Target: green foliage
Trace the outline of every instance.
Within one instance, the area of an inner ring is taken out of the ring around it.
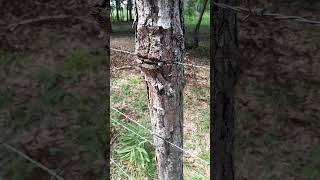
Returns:
[[[200,175],[196,174],[197,175],[193,175],[192,180],[205,180],[207,178],[205,178]]]
[[[196,5],[198,1],[199,0],[189,0],[185,2],[185,8],[184,6],[185,11],[186,12],[184,12],[186,16],[191,17],[196,15]]]
[[[201,153],[199,157],[205,160],[210,161],[210,152],[205,152]]]
[[[155,175],[154,153],[151,145],[148,141],[148,133],[143,129],[139,127],[131,125],[130,123],[125,123],[126,127],[133,131],[125,130],[127,131],[121,131],[118,139],[118,143],[119,147],[115,151],[115,156],[122,161],[127,162],[134,168],[138,176],[142,176],[144,174],[151,178]],[[116,120],[113,120],[113,125],[117,127],[122,127],[118,125],[121,123]],[[141,138],[145,136],[145,139]]]
[[[148,110],[147,100],[146,93],[142,92],[143,93],[138,94],[135,96],[134,105],[135,111],[141,114],[146,111]]]

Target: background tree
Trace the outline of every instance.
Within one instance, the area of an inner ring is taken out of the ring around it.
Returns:
[[[199,46],[199,36],[198,38],[200,27],[204,13],[205,13],[208,2],[208,0],[203,0],[201,4],[202,4],[201,11],[199,15],[198,21],[195,28],[194,33],[194,45],[195,47]]]
[[[144,0],[136,0],[137,14],[136,43],[136,50],[138,57],[138,61],[142,62],[141,68],[145,78],[149,100],[149,109],[154,133],[159,135],[165,138],[165,140],[169,141],[180,147],[183,147],[183,84],[184,72],[183,67],[172,62],[182,62],[184,55],[184,29],[182,13],[183,5],[182,0],[173,1],[171,0],[160,0],[156,1]],[[154,141],[156,152],[158,175],[160,180],[167,180],[171,179],[178,180],[183,179],[183,153],[179,150],[158,137],[154,136]]]
[[[111,33],[112,31],[112,27],[110,18],[111,14],[111,9],[110,0],[105,0],[106,4],[107,12],[107,20],[106,18],[107,24],[107,32]]]
[[[213,70],[211,74],[212,81],[211,86],[214,96],[211,96],[211,109],[213,126],[211,128],[211,142],[213,149],[213,156],[211,160],[212,168],[214,172],[212,175],[215,180],[234,180],[233,163],[233,152],[234,130],[234,90],[238,77],[238,53],[239,55],[238,47],[237,32],[236,13],[228,9],[215,7],[214,1],[210,1],[213,8],[211,16],[211,26],[212,30],[211,43],[211,58]],[[216,2],[228,4],[233,6],[236,5],[236,0],[217,0]]]
[[[132,12],[133,5],[132,0],[127,0],[127,21],[133,21]]]
[[[121,6],[121,0],[115,0],[116,6],[116,15],[117,21],[120,21],[120,17],[119,13]]]

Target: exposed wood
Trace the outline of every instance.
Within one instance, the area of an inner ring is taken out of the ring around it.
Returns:
[[[149,108],[152,124],[153,132],[180,147],[183,147],[183,104],[184,70],[182,65],[178,65],[172,62],[182,62],[184,58],[184,29],[182,12],[183,8],[183,0],[178,0],[174,1],[170,0],[136,0],[137,17],[136,36],[136,50],[138,61],[149,63],[142,64],[141,68],[146,82],[149,100]],[[161,180],[179,180],[183,179],[183,153],[178,149],[172,146],[163,140],[155,136],[154,141],[156,152],[157,165],[159,178]]]

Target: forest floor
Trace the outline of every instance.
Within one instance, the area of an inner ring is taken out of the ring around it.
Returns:
[[[0,140],[10,145],[55,172],[66,179],[105,179],[104,155],[105,141],[100,137],[105,137],[106,125],[105,111],[107,94],[106,89],[107,80],[106,73],[107,69],[106,60],[106,54],[103,48],[102,40],[98,39],[96,34],[77,30],[87,26],[82,24],[75,24],[60,28],[56,26],[44,25],[40,27],[22,27],[13,32],[6,34],[6,38],[20,43],[11,43],[17,46],[13,49],[1,49],[0,54]],[[34,164],[20,156],[10,149],[0,146],[0,179],[9,180],[32,180],[57,179]]]
[[[241,78],[237,86],[236,99],[235,169],[237,180],[316,180],[320,178],[320,73],[320,50],[320,33],[319,28],[315,26],[289,22],[258,18],[251,18],[244,23],[239,17],[239,39],[240,49],[243,56],[240,61],[242,72]],[[186,68],[185,75],[187,86],[185,90],[185,100],[184,149],[191,151],[195,155],[209,161],[209,96],[209,73],[206,69]],[[113,106],[119,109],[148,127],[147,99],[144,81],[140,72],[135,70],[134,57],[118,52],[112,52],[111,102]],[[111,47],[124,50],[134,51],[134,34],[130,30],[130,25],[123,23],[118,23],[113,26],[116,33],[111,35]],[[209,31],[207,26],[202,28],[202,43],[199,48],[187,51],[187,63],[205,66],[209,66],[209,58],[208,47]],[[202,175],[209,176],[209,168],[202,166],[195,160],[190,160],[187,156],[185,160],[186,168],[185,175],[186,179],[202,179]],[[313,8],[299,9],[288,9],[280,8],[283,13],[301,15],[314,18],[318,16],[309,12],[315,11],[319,4]],[[115,134],[120,134],[119,142],[115,141],[113,147],[113,156],[122,162],[116,152],[117,148],[121,148],[121,131],[126,131],[115,125]],[[127,167],[128,172],[139,177],[139,173],[135,174],[136,170],[128,161],[123,161],[123,167]],[[124,177],[115,167],[112,175]],[[125,117],[115,116],[120,121],[125,122]],[[192,34],[186,33],[186,39],[190,39]],[[151,134],[145,135],[151,140]],[[149,171],[143,175],[149,175]]]
[[[104,136],[105,119],[104,113],[106,76],[105,52],[101,50],[102,44],[95,32],[88,33],[88,27],[74,23],[65,23],[61,26],[49,25],[39,27],[27,26],[5,35],[15,51],[5,49],[6,42],[1,40],[0,63],[0,141],[5,141],[56,172],[66,179],[101,179],[103,164],[102,140],[96,137]],[[247,22],[239,22],[239,42],[242,54],[241,65],[243,73],[237,87],[235,151],[236,180],[320,180],[320,61],[320,32],[318,27],[281,21],[276,21],[250,18]],[[185,72],[187,83],[185,91],[185,148],[203,159],[209,160],[209,70],[186,68]],[[148,118],[145,88],[141,74],[133,68],[125,69],[116,69],[125,66],[134,66],[131,56],[112,52],[112,76],[111,99],[112,105],[148,126]],[[0,179],[11,180],[54,179],[51,175],[1,146],[0,151]],[[202,39],[200,48],[187,51],[188,63],[209,66],[208,26],[202,29]],[[134,51],[134,34],[128,33],[130,24],[121,24],[112,35],[112,47]],[[279,11],[283,13],[305,16],[316,19],[319,15],[319,4],[306,7],[291,3],[293,8],[288,9],[286,5],[273,4],[280,7]],[[186,156],[186,179],[201,179],[201,174],[209,176],[209,168],[190,157]],[[119,126],[114,125],[114,149],[123,145],[124,139],[129,138]],[[128,167],[127,171],[141,175],[154,176],[155,171],[150,164],[145,165],[151,168],[146,172],[138,172],[125,161],[120,161],[121,165]],[[129,126],[135,127],[113,111],[112,117],[125,122]],[[145,143],[148,155],[152,156],[152,147]],[[114,175],[124,177],[113,165]]]

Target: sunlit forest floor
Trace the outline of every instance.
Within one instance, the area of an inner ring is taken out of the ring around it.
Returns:
[[[39,162],[56,171],[66,179],[102,179],[103,158],[101,150],[104,146],[97,133],[104,132],[105,123],[104,108],[97,110],[104,103],[106,78],[105,52],[100,50],[102,45],[95,32],[88,33],[88,27],[74,23],[66,23],[59,26],[54,24],[38,27],[28,26],[19,28],[14,32],[4,35],[14,47],[6,48],[6,42],[1,40],[0,63],[0,140],[9,143]],[[237,180],[320,180],[320,61],[320,32],[317,26],[250,18],[244,23],[239,16],[239,42],[243,56],[241,63],[243,73],[237,88],[235,151],[235,171]],[[187,86],[185,92],[185,148],[201,158],[209,160],[209,71],[200,69],[186,68]],[[141,74],[133,68],[125,69],[116,69],[125,66],[132,65],[132,57],[112,52],[113,67],[112,72],[112,89],[111,100],[114,106],[148,126],[149,121],[147,112],[145,88]],[[0,151],[0,179],[19,180],[49,179],[53,177],[34,165],[1,146]],[[209,66],[208,27],[204,25],[201,30],[201,47],[187,51],[187,63]],[[114,24],[115,33],[112,34],[112,47],[134,51],[134,34],[129,33],[131,24]],[[290,9],[286,4],[272,4],[285,14],[299,15],[313,18],[319,17],[320,5],[293,2]],[[202,179],[200,174],[209,175],[209,168],[190,157],[186,156],[186,179]],[[152,158],[144,162],[149,171],[138,172],[129,161],[123,161],[114,150],[112,156],[133,175],[156,176]],[[114,148],[123,146],[126,139],[132,139],[131,135],[115,124],[113,130]],[[148,156],[152,157],[153,147],[143,142],[142,147],[147,150]],[[111,166],[114,177],[125,177],[115,166]],[[112,117],[116,120],[125,121],[119,114],[112,112]],[[136,128],[125,120],[126,125]],[[191,39],[189,32],[186,38]]]
[[[320,56],[320,32],[316,26],[256,18],[251,18],[245,22],[241,21],[243,17],[239,15],[239,39],[240,49],[243,56],[240,60],[242,75],[237,87],[236,100],[235,168],[237,180],[249,180],[253,179],[262,180],[316,180],[320,178],[320,147],[319,143],[320,133],[320,64],[318,60]],[[185,119],[184,146],[196,155],[209,160],[208,153],[209,139],[209,72],[202,69],[187,68],[185,74],[187,81],[187,86],[185,90]],[[111,101],[113,105],[148,127],[149,120],[147,110],[146,91],[142,76],[134,67],[133,56],[114,52],[111,57],[113,66],[112,73]],[[112,25],[115,32],[112,36],[111,46],[115,48],[134,51],[134,35],[127,23],[116,23]],[[121,149],[122,143],[122,132],[128,132],[114,123],[113,157],[122,162],[122,166],[127,168],[128,173],[137,177],[154,176],[153,170],[137,173],[139,168],[120,156],[122,152],[118,153],[116,149]],[[202,37],[200,47],[187,51],[188,63],[200,65],[209,65],[208,26],[202,26]],[[186,168],[185,175],[186,179],[202,179],[201,174],[209,176],[209,168],[201,167],[195,160],[190,163],[188,158],[185,158]],[[304,10],[280,8],[281,12],[289,14],[293,12],[300,15],[310,17],[317,17],[309,12],[317,9],[313,7]],[[112,117],[130,125],[129,121],[115,112]],[[113,166],[113,178],[126,177]],[[150,156],[154,156],[153,149],[148,146],[146,150],[150,151]],[[192,34],[187,32],[186,39],[191,39]],[[143,134],[151,140],[150,134]]]

